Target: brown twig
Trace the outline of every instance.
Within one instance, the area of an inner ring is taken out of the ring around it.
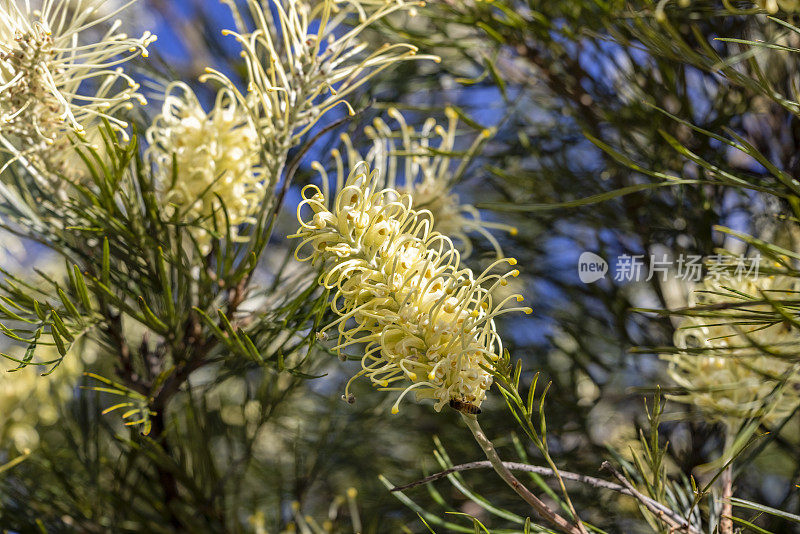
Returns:
[[[691,534],[703,534],[689,524],[685,518],[678,516],[673,513],[667,515],[662,506],[654,506],[654,501],[641,493],[619,472],[607,461],[601,465],[601,469],[607,470],[631,493],[628,493],[639,501],[660,520],[669,526],[671,532],[685,532]]]
[[[453,473],[477,469],[491,468],[492,464],[488,461],[475,461],[454,466],[450,468],[423,478],[414,482],[393,488],[390,491],[394,492],[403,491],[441,479]],[[626,488],[618,484],[594,477],[559,470],[560,475],[566,480],[577,481],[591,486],[618,492],[629,495],[631,494]],[[556,477],[555,472],[550,468],[515,462],[504,462],[502,463],[510,470],[528,472],[550,477]]]
[[[393,488],[390,492],[401,492],[446,477],[452,473],[476,469],[492,468],[490,461],[476,461],[457,465],[414,482]],[[629,489],[621,485],[595,477],[558,470],[563,479],[577,482],[601,489],[605,489],[629,496],[634,496]],[[550,468],[515,462],[502,462],[509,470],[535,473],[543,476],[556,477],[555,471]],[[672,517],[675,521],[681,523],[686,522],[681,515],[659,502],[642,495],[641,497],[648,501],[653,507]]]
[[[733,495],[733,486],[732,465],[728,463],[721,476],[721,483],[723,487],[722,498],[722,508],[719,526],[720,534],[734,534],[733,513],[731,499]]]

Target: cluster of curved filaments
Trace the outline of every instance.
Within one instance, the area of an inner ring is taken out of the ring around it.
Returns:
[[[233,239],[239,239],[237,227],[245,223],[251,223],[264,195],[267,186],[260,162],[261,147],[258,134],[247,113],[227,89],[220,90],[212,111],[205,112],[192,90],[183,83],[175,82],[167,88],[162,112],[153,122],[146,135],[149,143],[148,158],[155,166],[159,181],[159,187],[166,215],[196,225],[192,231],[202,253],[208,253],[214,230],[223,236],[229,228]]]
[[[98,37],[86,43],[83,37],[121,10],[116,10],[102,17],[91,17],[106,0],[83,1],[76,10],[68,0],[41,0],[39,9],[33,9],[30,2],[21,3],[10,0],[0,0],[0,139],[1,149],[20,157],[53,146],[70,145],[63,134],[71,130],[83,134],[89,126],[104,118],[121,131],[128,125],[113,115],[119,108],[129,106],[132,99],[145,104],[144,98],[137,92],[138,85],[118,66],[138,55],[147,56],[147,46],[157,38],[148,31],[139,38],[131,38],[118,31],[121,22],[117,21]]]
[[[670,362],[668,371],[673,380],[686,391],[682,394],[670,396],[673,400],[697,406],[710,420],[732,424],[747,417],[759,417],[768,425],[779,421],[793,412],[800,402],[800,377],[796,356],[800,343],[800,330],[786,322],[771,319],[775,310],[766,303],[720,310],[712,317],[691,316],[684,318],[675,334],[675,346],[681,349],[703,349],[662,356]],[[693,293],[690,299],[690,306],[702,306],[741,303],[751,300],[794,298],[800,288],[798,279],[785,276],[735,277],[723,276],[718,279],[711,277],[705,279],[700,290]]]
[[[779,359],[765,356],[745,358],[731,355],[715,356],[681,354],[671,358],[669,372],[674,381],[686,391],[681,394],[670,395],[672,400],[697,406],[709,420],[735,425],[737,421],[748,418],[760,418],[765,425],[771,426],[793,413],[799,402],[797,389],[800,385],[796,377],[787,374],[791,365]]]
[[[413,196],[415,205],[430,211],[437,223],[437,230],[455,239],[466,257],[473,251],[469,233],[479,233],[493,246],[499,258],[504,257],[498,240],[491,234],[490,229],[501,229],[515,236],[518,229],[509,225],[483,220],[479,212],[473,205],[462,202],[452,188],[460,180],[475,156],[492,133],[486,130],[476,137],[465,152],[456,152],[458,117],[452,108],[446,108],[447,126],[440,125],[432,118],[427,119],[418,131],[409,125],[397,109],[391,108],[388,113],[397,123],[397,128],[393,129],[382,119],[376,118],[372,126],[365,127],[365,133],[372,141],[372,147],[365,158],[355,149],[349,137],[343,133],[342,139],[348,161],[352,164],[363,159],[380,172],[385,186]],[[343,157],[337,149],[332,153],[336,163],[337,181],[340,185],[345,178]]]
[[[255,0],[248,0],[249,15],[256,25],[255,29],[249,29],[233,0],[226,0],[234,15],[237,29],[222,32],[236,38],[240,45],[248,74],[248,91],[253,97],[239,96],[254,107],[253,111],[268,132],[281,132],[295,139],[307,133],[327,111],[338,105],[345,105],[352,111],[345,97],[383,69],[396,62],[412,58],[416,53],[416,47],[404,44],[384,45],[369,53],[367,44],[358,40],[359,35],[372,24],[394,12],[415,6],[416,2],[385,2],[376,8],[366,10],[361,3],[326,0],[313,5],[297,0],[272,0],[268,10]],[[234,85],[223,73],[210,69],[204,79],[215,79],[228,86]],[[355,15],[359,18],[352,27],[342,28],[342,22]]]
[[[362,162],[354,170],[329,207],[328,198],[316,185],[304,188],[298,216],[301,226],[295,237],[302,239],[295,254],[298,260],[326,264],[319,283],[335,293],[331,306],[339,318],[326,328],[336,327],[339,334],[335,350],[340,351],[354,344],[365,344],[362,369],[352,380],[365,375],[379,388],[402,391],[393,408],[396,414],[401,398],[414,389],[418,398],[434,398],[437,411],[453,398],[479,406],[493,380],[487,368],[501,355],[502,343],[496,332],[494,320],[498,315],[514,311],[530,312],[529,308],[506,308],[509,301],[520,302],[522,297],[514,295],[499,302],[492,300],[493,289],[520,273],[516,270],[500,274],[494,271],[501,265],[516,263],[513,259],[498,260],[478,276],[460,265],[460,257],[449,238],[433,231],[430,212],[413,210],[411,196],[382,186],[378,174]]]

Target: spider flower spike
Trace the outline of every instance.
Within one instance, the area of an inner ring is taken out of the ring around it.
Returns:
[[[148,157],[155,167],[161,196],[167,217],[176,218],[178,222],[193,224],[192,233],[202,253],[210,252],[212,235],[216,229],[222,235],[229,229],[234,239],[245,240],[236,232],[239,225],[253,222],[267,186],[260,160],[261,147],[256,129],[249,117],[228,89],[219,90],[213,109],[207,114],[192,91],[185,83],[176,82],[167,87],[162,113],[156,118],[145,134],[149,143]]]
[[[74,0],[36,0],[21,2],[14,0],[0,0],[0,150],[11,154],[16,159],[39,161],[48,148],[62,149],[71,145],[64,134],[73,131],[81,134],[103,117],[121,131],[128,125],[113,115],[117,109],[131,105],[130,100],[146,102],[137,91],[138,85],[118,66],[138,55],[147,56],[147,46],[157,38],[148,31],[138,38],[131,38],[117,31],[122,23],[116,21],[100,33],[95,31],[135,0],[102,16],[94,16],[107,0],[82,0],[76,7]]]
[[[437,412],[453,399],[480,407],[492,382],[491,373],[487,371],[502,353],[502,344],[493,319],[502,314],[515,311],[531,312],[530,308],[506,306],[523,300],[520,295],[512,295],[498,302],[493,297],[493,290],[520,273],[516,269],[502,272],[500,266],[517,264],[513,258],[497,260],[477,277],[470,269],[461,267],[460,256],[449,238],[433,230],[433,220],[429,211],[413,209],[411,196],[383,186],[377,171],[371,171],[366,163],[360,162],[352,171],[333,201],[315,185],[305,186],[298,212],[300,230],[291,237],[302,239],[295,253],[296,259],[326,266],[318,282],[335,293],[330,307],[340,317],[325,329],[336,327],[339,335],[335,351],[342,351],[351,345],[365,344],[361,371],[351,379],[345,391],[347,397],[352,380],[365,375],[380,389],[401,392],[392,409],[395,414],[403,397],[413,389],[418,399],[433,398]]]
[[[734,426],[745,418],[759,418],[768,426],[777,423],[793,412],[800,402],[800,374],[795,360],[800,341],[800,329],[786,322],[763,319],[776,312],[769,304],[755,304],[745,307],[723,308],[712,317],[692,316],[684,318],[675,334],[675,347],[687,351],[661,356],[669,362],[668,374],[685,392],[670,396],[671,400],[696,405],[708,420]],[[737,277],[725,275],[717,279],[708,276],[690,299],[690,306],[740,304],[748,300],[778,299],[782,296],[792,298],[800,288],[798,279],[786,276]]]
[[[366,158],[362,158],[346,134],[342,137],[350,163],[364,159],[374,168],[379,170],[386,187],[396,189],[413,197],[416,206],[429,210],[433,215],[438,231],[455,239],[464,257],[470,256],[473,247],[469,233],[478,233],[488,240],[495,250],[498,258],[503,258],[502,248],[489,229],[501,229],[515,236],[518,230],[511,225],[483,220],[478,210],[471,204],[462,202],[457,194],[452,191],[454,185],[459,182],[470,164],[492,134],[492,130],[484,130],[476,137],[466,151],[461,153],[456,151],[458,116],[453,108],[446,108],[447,126],[439,125],[433,117],[426,120],[418,131],[408,124],[402,114],[396,108],[391,108],[388,113],[398,124],[397,129],[393,129],[380,118],[375,119],[373,125],[364,129],[373,144]],[[337,151],[333,158],[342,158]],[[345,176],[340,172],[338,176],[341,181]],[[340,163],[336,165],[340,169],[344,166]]]
[[[397,62],[413,59],[439,59],[433,56],[417,55],[417,48],[409,44],[385,44],[373,50],[358,38],[365,29],[393,13],[413,8],[421,3],[402,0],[377,2],[330,0],[311,2],[293,0],[247,1],[248,17],[244,17],[233,0],[223,0],[232,11],[236,25],[236,30],[224,30],[222,34],[235,38],[240,46],[247,71],[248,95],[236,94],[257,118],[266,138],[298,140],[313,127],[326,112],[337,106],[345,106],[350,114],[355,113],[345,98],[379,72]],[[210,68],[202,79],[214,79],[235,91],[235,84],[223,73]],[[254,20],[255,28],[251,28],[244,22]]]

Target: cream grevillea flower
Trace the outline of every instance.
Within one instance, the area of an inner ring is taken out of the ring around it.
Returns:
[[[483,220],[479,212],[473,205],[461,202],[459,196],[451,190],[461,178],[474,157],[492,133],[485,129],[464,152],[456,152],[458,116],[452,108],[446,108],[447,128],[439,124],[432,118],[426,120],[419,131],[408,125],[402,114],[396,108],[391,108],[388,113],[398,123],[398,130],[394,130],[380,118],[375,119],[374,125],[365,128],[365,132],[374,144],[365,158],[358,153],[347,135],[342,136],[350,164],[364,160],[373,168],[379,170],[385,186],[411,195],[417,207],[429,210],[433,215],[438,231],[455,239],[465,258],[473,251],[469,233],[479,233],[491,243],[499,258],[503,257],[501,247],[489,229],[502,229],[515,236],[518,230],[510,225]],[[344,182],[342,155],[336,149],[332,154],[337,162],[338,182]]]
[[[800,280],[786,276],[737,277],[724,275],[717,279],[710,277],[705,279],[700,290],[695,292],[690,300],[690,306],[723,305],[757,300],[760,304],[715,310],[715,317],[690,316],[684,319],[675,335],[675,346],[682,349],[706,349],[664,356],[670,363],[668,372],[678,385],[685,389],[685,393],[671,396],[673,400],[696,405],[710,420],[733,424],[745,418],[760,418],[767,424],[775,423],[790,414],[800,403],[800,370],[796,358],[800,344],[800,330],[787,322],[764,318],[766,314],[774,314],[773,307],[763,303],[765,299],[793,299],[800,290]]]
[[[162,199],[166,207],[166,216],[195,225],[191,231],[203,254],[209,253],[213,232],[224,237],[228,222],[233,239],[241,239],[236,229],[239,225],[253,221],[253,216],[259,208],[266,186],[260,162],[261,147],[255,126],[228,89],[219,90],[213,110],[206,112],[191,89],[185,83],[175,82],[167,88],[162,112],[147,131],[146,136],[149,143],[148,156],[157,169]]]
[[[240,44],[247,71],[249,97],[239,95],[241,102],[250,109],[265,134],[265,143],[273,143],[277,146],[267,152],[280,153],[289,145],[298,142],[329,109],[342,104],[352,111],[345,98],[383,69],[400,61],[415,59],[417,47],[407,44],[385,44],[373,50],[359,38],[365,29],[393,13],[420,5],[417,1],[394,0],[381,2],[352,0],[323,0],[315,2],[292,0],[247,0],[248,16],[244,17],[233,0],[222,0],[230,7],[236,22],[236,30],[224,30],[222,34],[233,36]],[[219,70],[207,69],[208,73],[204,79],[215,79],[239,94],[233,82]],[[245,20],[254,20],[255,28],[251,27]],[[438,59],[431,56],[416,56],[418,58]]]
[[[295,237],[302,240],[296,251],[297,260],[326,265],[319,284],[336,292],[331,306],[340,318],[326,328],[338,326],[339,338],[335,350],[340,351],[354,344],[365,344],[362,369],[351,381],[365,374],[380,389],[403,391],[391,410],[397,414],[399,402],[409,391],[416,390],[417,398],[434,398],[436,411],[453,399],[479,406],[492,382],[492,376],[481,366],[490,366],[502,354],[502,343],[495,329],[494,317],[514,310],[530,313],[530,308],[505,307],[508,303],[522,301],[521,295],[511,295],[497,303],[493,298],[493,290],[519,274],[517,270],[501,273],[494,272],[500,265],[517,263],[512,259],[499,259],[477,277],[470,269],[461,267],[459,255],[449,238],[433,230],[430,211],[412,209],[412,196],[384,187],[377,173],[362,162],[355,167],[331,204],[329,194],[312,185],[305,187],[298,214],[301,227]]]
[[[71,131],[83,133],[102,116],[121,131],[127,124],[113,115],[120,106],[130,106],[130,99],[145,100],[136,92],[138,85],[118,66],[138,54],[147,55],[147,47],[156,37],[148,32],[136,40],[118,32],[119,22],[115,23],[92,41],[84,37],[119,11],[110,13],[103,17],[91,16],[106,0],[83,0],[75,10],[74,2],[63,0],[0,0],[0,151],[8,152],[16,159],[21,158],[39,163],[43,157],[51,161],[58,157],[47,158],[42,152],[48,150],[63,150],[71,146],[64,134]]]

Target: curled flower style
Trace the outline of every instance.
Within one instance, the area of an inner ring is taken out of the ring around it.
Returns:
[[[800,330],[788,321],[774,319],[775,309],[766,303],[766,299],[794,298],[800,288],[800,280],[786,276],[738,277],[725,275],[718,278],[708,277],[703,281],[701,290],[695,292],[690,300],[690,306],[716,306],[713,317],[700,315],[685,317],[675,335],[675,347],[688,351],[663,356],[669,363],[668,373],[686,392],[670,396],[673,400],[697,406],[710,420],[731,425],[745,418],[759,418],[768,425],[778,422],[792,413],[800,402],[800,377],[796,356],[800,343]]]
[[[176,82],[167,87],[162,113],[156,117],[145,135],[149,143],[148,158],[154,164],[159,180],[159,187],[167,216],[194,225],[192,232],[203,254],[208,254],[213,233],[224,235],[229,227],[233,239],[243,240],[236,229],[239,225],[251,222],[263,199],[265,188],[263,169],[259,166],[261,147],[256,130],[249,117],[228,89],[219,90],[213,109],[207,113],[191,89],[184,83]]]
[[[221,72],[211,69],[203,79],[213,79],[230,88],[257,119],[268,154],[283,154],[301,139],[327,111],[338,105],[344,105],[353,113],[345,98],[379,72],[397,62],[417,58],[437,59],[430,56],[416,56],[417,48],[408,44],[385,44],[373,51],[358,37],[371,25],[397,11],[410,9],[420,3],[403,1],[374,2],[331,0],[312,2],[296,0],[271,0],[266,8],[259,0],[248,0],[249,17],[244,17],[233,0],[222,0],[232,9],[237,30],[224,30],[222,34],[234,36],[240,44],[247,71],[248,96],[241,95],[231,80]],[[283,158],[277,157],[266,166],[272,170]],[[254,30],[244,22],[249,19],[255,22]],[[344,27],[344,21],[353,23]]]
[[[93,40],[85,39],[86,35],[119,12],[121,8],[102,17],[92,16],[107,0],[83,0],[76,9],[73,2],[65,0],[46,0],[18,2],[14,0],[0,0],[0,150],[11,154],[14,160],[21,159],[43,165],[50,163],[57,166],[58,152],[51,158],[46,157],[47,150],[60,151],[71,146],[64,133],[72,131],[82,134],[101,118],[107,119],[113,127],[121,131],[128,125],[113,115],[122,106],[129,106],[132,98],[144,104],[144,98],[137,93],[138,85],[118,66],[136,55],[147,56],[147,47],[156,37],[148,32],[135,39],[118,32],[119,20]]]
[[[365,344],[362,368],[349,382],[344,395],[349,396],[350,382],[365,375],[380,389],[402,391],[391,411],[397,413],[400,400],[413,389],[418,398],[434,398],[437,411],[452,400],[479,407],[493,381],[487,369],[502,354],[502,342],[496,331],[494,319],[501,314],[516,311],[532,312],[528,307],[505,307],[510,302],[521,302],[521,295],[511,295],[498,302],[493,297],[493,290],[519,274],[516,269],[502,273],[495,272],[500,265],[517,263],[513,258],[497,260],[477,277],[470,269],[461,267],[459,254],[448,237],[432,230],[433,222],[429,211],[413,209],[411,196],[383,186],[377,171],[371,171],[365,162],[355,166],[329,207],[329,195],[313,185],[304,187],[298,217],[301,227],[293,237],[302,239],[295,253],[297,260],[326,265],[319,284],[335,292],[331,307],[340,317],[325,329],[337,326],[339,335],[335,350],[340,351],[354,344]]]
[[[446,108],[447,127],[437,124],[434,118],[427,119],[419,131],[408,125],[402,114],[394,107],[387,113],[398,122],[399,130],[395,131],[379,118],[375,119],[374,126],[368,126],[364,131],[374,144],[365,159],[361,157],[346,134],[342,136],[351,165],[363,159],[380,172],[385,186],[411,195],[416,205],[431,212],[437,224],[436,230],[457,240],[464,257],[470,256],[473,246],[468,234],[478,232],[491,243],[499,258],[503,257],[502,248],[489,229],[502,229],[515,236],[518,230],[510,225],[483,220],[479,212],[473,205],[461,202],[459,196],[452,191],[454,185],[460,181],[471,162],[492,133],[484,129],[463,154],[456,151],[458,116],[452,108]],[[333,154],[338,169],[342,169],[341,155],[337,149]],[[338,177],[339,184],[345,179],[340,170]]]

